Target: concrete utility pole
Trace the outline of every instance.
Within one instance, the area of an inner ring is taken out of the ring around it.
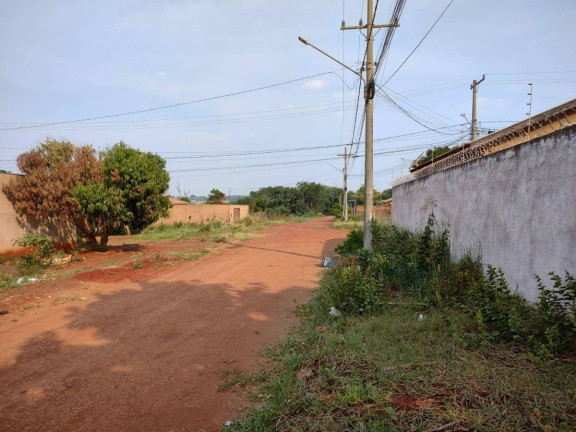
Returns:
[[[472,113],[471,131],[470,135],[471,141],[476,140],[477,134],[477,117],[476,113],[477,99],[477,88],[479,84],[485,80],[485,74],[480,81],[474,80],[470,88],[473,90]]]
[[[366,74],[364,90],[365,102],[365,182],[364,217],[364,234],[363,245],[366,250],[372,251],[372,232],[373,210],[373,134],[373,99],[375,95],[373,49],[374,33],[372,29],[388,27],[398,27],[399,24],[374,25],[374,19],[373,0],[367,0],[367,21],[365,25],[360,21],[359,26],[346,27],[343,23],[340,30],[366,30],[367,45],[366,52]]]
[[[359,25],[347,27],[343,21],[342,23],[341,30],[366,30],[367,47],[366,50],[366,76],[365,78],[359,73],[325,52],[311,44],[305,39],[301,37],[298,39],[303,43],[311,47],[330,58],[355,74],[364,82],[365,110],[366,123],[365,128],[365,194],[364,217],[364,238],[363,245],[368,251],[372,251],[372,230],[373,208],[373,99],[375,95],[373,50],[374,33],[372,29],[391,27],[399,27],[399,24],[374,25],[374,19],[373,0],[367,0],[367,23],[364,25],[361,20]]]
[[[348,168],[348,162],[349,158],[358,157],[355,155],[350,154],[352,153],[347,153],[347,149],[345,146],[344,154],[338,154],[337,157],[343,157],[344,159],[343,178],[344,183],[343,184],[344,195],[343,204],[343,217],[344,221],[348,221],[348,190],[347,186]]]

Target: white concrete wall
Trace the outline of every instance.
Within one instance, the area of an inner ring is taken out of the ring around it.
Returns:
[[[550,135],[441,172],[394,187],[393,192],[394,204],[392,214],[394,224],[414,230],[421,230],[425,226],[428,215],[433,208],[438,221],[449,228],[452,249],[455,256],[461,256],[468,251],[481,252],[483,263],[503,268],[511,290],[516,290],[534,302],[538,294],[534,274],[538,274],[546,280],[550,271],[563,274],[566,269],[576,276],[576,125]]]

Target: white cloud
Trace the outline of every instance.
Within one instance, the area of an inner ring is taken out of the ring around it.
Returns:
[[[166,74],[166,72],[162,71],[158,71],[160,72],[156,72],[156,76],[160,77],[164,77]]]
[[[327,87],[330,84],[326,81],[322,80],[310,80],[312,81],[308,81],[302,85],[303,90],[304,89],[313,90],[319,90]]]

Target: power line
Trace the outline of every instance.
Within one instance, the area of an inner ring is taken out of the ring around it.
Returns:
[[[382,68],[383,62],[386,57],[394,35],[397,27],[393,26],[387,28],[386,35],[382,44],[380,52],[374,74],[376,80],[379,73]],[[390,24],[398,24],[401,15],[405,6],[406,0],[397,0],[391,16],[389,20]]]
[[[396,74],[403,66],[420,46],[442,17],[455,0],[450,0],[449,3],[424,36],[416,46],[406,58],[400,65],[388,78],[383,85],[386,85]]]
[[[238,152],[204,153],[206,152],[177,151],[155,152],[161,155],[168,154],[177,154],[181,156],[171,156],[162,158],[168,161],[173,160],[182,160],[206,159],[226,157],[237,157],[258,155],[307,151],[322,149],[336,148],[341,147],[341,144],[333,144],[333,145],[302,147],[272,149],[263,149]],[[374,142],[381,142],[393,140],[400,140],[419,137],[424,138],[432,132],[463,126],[461,123],[457,125],[440,127],[433,130],[425,130],[384,137],[374,139]],[[2,160],[5,162],[15,162],[15,160]],[[364,142],[359,140],[358,145]],[[16,148],[9,149],[20,150]]]
[[[295,79],[273,84],[236,92],[189,101],[152,108],[145,109],[122,113],[112,114],[73,120],[45,123],[34,125],[13,127],[0,129],[0,131],[26,129],[58,125],[82,122],[102,119],[111,118],[144,113],[183,106],[225,98],[260,91],[293,83],[330,74],[335,74],[335,71],[329,71]]]
[[[326,103],[285,108],[265,110],[230,113],[226,114],[219,114],[199,116],[173,117],[169,118],[151,119],[132,120],[112,121],[105,121],[92,124],[96,125],[119,124],[146,123],[181,120],[227,117],[269,113],[291,111],[328,107],[336,105],[341,105],[341,102],[336,102],[334,103]],[[17,123],[14,122],[10,123],[0,123],[3,125],[35,125],[39,122]],[[347,100],[348,103],[354,102],[354,100]]]
[[[259,117],[238,118],[182,123],[142,125],[128,125],[110,126],[97,124],[93,125],[67,126],[58,128],[48,127],[37,127],[36,130],[55,130],[60,131],[83,130],[138,130],[159,129],[189,127],[195,127],[211,125],[236,124],[285,119],[338,112],[342,109],[338,107],[321,110],[315,110],[298,113],[287,113],[279,115]],[[350,104],[349,108],[353,108]]]
[[[417,123],[426,128],[432,131],[435,131],[439,128],[434,128],[424,123],[423,119],[418,119],[417,116],[410,112],[406,109],[400,105],[389,95],[384,91],[382,87],[377,86],[378,90],[384,97],[390,103],[401,112]],[[447,133],[438,131],[438,133],[442,134],[447,135]]]

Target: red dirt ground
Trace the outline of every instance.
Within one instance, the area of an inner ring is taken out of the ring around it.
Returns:
[[[245,401],[235,393],[216,391],[223,382],[220,372],[236,367],[243,372],[253,370],[260,359],[258,347],[278,341],[296,321],[292,313],[297,304],[307,301],[320,271],[319,264],[322,256],[332,255],[334,247],[344,238],[345,232],[328,228],[331,218],[321,218],[303,224],[278,226],[265,230],[265,237],[240,244],[194,262],[155,269],[137,269],[124,265],[120,274],[117,269],[108,269],[88,277],[88,273],[27,285],[20,298],[16,293],[10,300],[14,305],[38,298],[44,307],[29,310],[15,322],[13,313],[0,318],[0,431],[173,431],[220,430],[222,422],[238,417]],[[84,300],[54,305],[46,302],[47,295],[62,297],[75,296]]]

